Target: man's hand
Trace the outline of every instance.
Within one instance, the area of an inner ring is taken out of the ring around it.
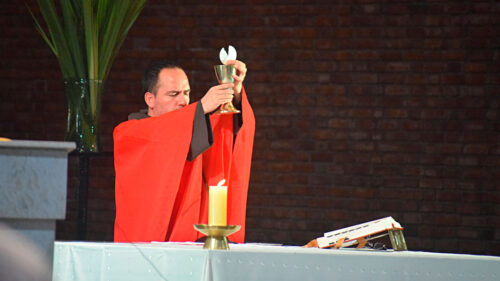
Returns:
[[[246,75],[247,71],[246,64],[238,60],[227,60],[225,64],[228,65],[233,65],[236,70],[236,75],[233,75],[234,81],[234,86],[233,91],[234,89],[235,102],[238,103],[241,101],[241,95],[242,85]]]
[[[215,110],[222,104],[232,101],[233,97],[234,89],[233,91],[234,83],[224,83],[226,84],[221,84],[210,88],[200,101],[204,110],[205,114],[209,113]]]

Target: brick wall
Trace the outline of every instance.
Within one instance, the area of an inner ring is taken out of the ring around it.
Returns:
[[[217,62],[218,49],[232,43],[250,69],[245,84],[256,114],[257,126],[247,214],[247,241],[275,242],[300,245],[330,230],[391,215],[405,227],[405,235],[410,249],[419,250],[500,255],[500,3],[496,1],[386,1],[378,0],[322,1],[274,1],[248,0],[234,4],[230,1],[169,1],[150,0],[132,29],[113,67],[103,102],[102,154],[91,157],[90,167],[87,240],[111,240],[114,212],[113,191],[112,128],[125,119],[128,113],[143,108],[139,79],[146,65],[154,59],[175,59],[186,68],[196,101],[216,81],[210,67]],[[0,3],[0,135],[20,139],[62,140],[64,133],[65,105],[60,74],[56,60],[36,32],[23,4],[11,0]],[[58,224],[58,239],[75,239],[78,157],[72,156],[70,160],[67,220]]]

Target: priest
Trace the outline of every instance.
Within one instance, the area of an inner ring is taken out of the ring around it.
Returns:
[[[167,62],[157,62],[147,69],[143,78],[144,98],[148,109],[129,115],[129,120],[118,125],[113,132],[114,146],[116,216],[114,230],[114,242],[187,241],[195,241],[203,236],[193,228],[193,224],[208,223],[208,187],[216,184],[224,178],[228,186],[228,208],[227,220],[229,225],[242,225],[241,230],[228,238],[233,242],[244,242],[246,206],[255,124],[253,112],[242,85],[247,71],[245,63],[237,60],[228,60],[225,64],[232,64],[235,68],[234,83],[226,83],[211,87],[199,101],[190,104],[190,85],[186,74],[180,66]],[[241,110],[241,114],[212,114],[220,105],[232,101]]]

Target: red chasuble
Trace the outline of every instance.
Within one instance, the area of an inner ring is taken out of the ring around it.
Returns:
[[[208,223],[208,198],[207,185],[215,185],[224,177],[228,183],[228,225],[242,225],[242,230],[228,237],[232,241],[242,243],[244,239],[247,195],[255,127],[255,120],[252,110],[243,89],[242,96],[242,115],[243,123],[235,138],[233,132],[233,115],[211,115],[210,119],[212,127],[214,142],[210,148],[192,161],[186,161],[191,141],[196,103],[160,116],[123,122],[114,129],[114,157],[116,177],[115,182],[116,215],[114,234],[115,242],[185,241],[194,241],[203,236],[193,228],[193,224]]]

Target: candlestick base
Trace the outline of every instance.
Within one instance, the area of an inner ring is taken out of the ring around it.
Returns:
[[[206,240],[203,249],[207,249],[216,250],[218,249],[223,250],[229,250],[228,242],[226,236],[234,233],[240,230],[241,226],[237,225],[218,226],[214,225],[200,224],[195,224],[194,227],[196,230],[208,236]]]

